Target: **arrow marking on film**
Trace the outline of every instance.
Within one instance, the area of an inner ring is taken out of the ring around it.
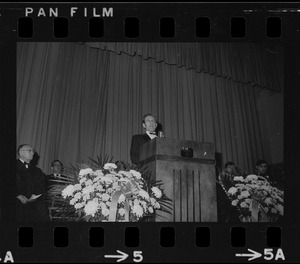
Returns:
[[[103,257],[108,258],[118,258],[117,262],[120,262],[124,260],[128,257],[128,254],[125,253],[119,250],[117,250],[117,254],[118,253],[122,255],[106,255]]]
[[[235,256],[240,257],[252,257],[247,260],[250,261],[254,259],[258,258],[262,256],[262,254],[253,250],[249,249],[248,250],[249,252],[253,252],[251,254],[247,253],[249,254],[245,253],[239,253],[235,254]]]

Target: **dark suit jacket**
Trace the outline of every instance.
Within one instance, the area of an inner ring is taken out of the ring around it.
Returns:
[[[140,147],[147,142],[151,140],[151,138],[145,133],[143,134],[134,135],[132,138],[130,151],[130,155],[132,163],[136,164],[134,165],[139,165],[140,163],[139,157],[140,153]]]
[[[35,195],[43,194],[34,201],[23,204],[21,202],[18,198],[17,201],[16,207],[17,211],[17,221],[26,222],[43,221],[47,221],[47,214],[46,209],[44,206],[46,194],[45,196],[45,176],[41,169],[30,164],[28,170],[19,158],[16,162],[16,196],[23,195],[30,199],[32,194],[37,194]]]

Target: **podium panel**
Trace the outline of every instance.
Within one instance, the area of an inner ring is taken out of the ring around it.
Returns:
[[[215,173],[214,146],[212,143],[206,143],[173,139],[169,138],[157,138],[148,142],[142,146],[140,157],[143,162],[143,166],[149,170],[153,179],[162,181],[165,194],[172,199],[173,211],[171,215],[160,211],[156,213],[155,221],[164,222],[217,222],[217,216],[216,190]],[[182,157],[181,149],[192,149],[193,157]]]

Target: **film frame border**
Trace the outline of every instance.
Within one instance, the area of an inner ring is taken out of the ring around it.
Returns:
[[[5,38],[1,42],[3,59],[9,67],[1,69],[8,75],[0,81],[5,87],[9,83],[15,83],[15,73],[10,70],[16,67],[16,42],[21,41],[106,41],[113,42],[117,41],[126,42],[142,41],[149,42],[197,42],[224,41],[229,42],[254,41],[270,42],[284,45],[286,52],[285,84],[290,88],[285,96],[285,110],[284,117],[287,122],[287,128],[293,128],[292,124],[300,115],[294,111],[300,109],[294,101],[297,96],[296,88],[292,84],[299,84],[299,62],[294,60],[295,57],[299,58],[300,53],[296,50],[300,43],[298,24],[299,14],[295,4],[289,4],[289,6],[281,10],[282,4],[265,4],[262,9],[260,4],[249,5],[248,10],[254,10],[258,12],[247,14],[247,27],[249,31],[245,38],[231,38],[228,22],[232,16],[239,17],[246,4],[221,6],[219,14],[214,9],[218,4],[201,5],[201,11],[182,3],[182,10],[195,14],[199,17],[213,17],[210,38],[196,38],[194,27],[190,27],[192,14],[177,18],[178,10],[168,4],[152,3],[150,9],[145,10],[142,4],[122,4],[108,3],[110,5],[121,12],[109,22],[105,22],[106,26],[103,38],[99,39],[90,38],[87,33],[87,25],[88,18],[81,18],[76,21],[69,20],[69,28],[79,29],[75,34],[71,29],[69,36],[65,38],[54,39],[52,34],[48,35],[48,29],[53,27],[53,18],[32,18],[35,24],[33,38],[18,38],[16,26],[18,18],[23,17],[22,13],[27,4],[16,4],[18,8],[11,8],[10,5],[1,4],[1,10],[0,22],[4,25],[1,29]],[[75,241],[78,234],[81,239],[63,250],[53,247],[52,241],[44,241],[44,235],[52,236],[53,228],[63,226],[59,223],[53,223],[49,226],[41,223],[33,226],[33,249],[18,248],[16,244],[18,226],[10,223],[2,222],[0,231],[3,236],[0,251],[0,257],[4,262],[3,252],[11,251],[16,261],[23,261],[32,260],[32,252],[36,253],[35,260],[43,261],[45,256],[50,261],[64,260],[69,261],[74,251],[81,247],[89,253],[83,256],[79,254],[73,257],[83,261],[105,261],[98,254],[111,252],[113,254],[117,248],[122,251],[129,252],[128,248],[124,244],[124,237],[120,238],[119,244],[115,247],[115,240],[109,238],[105,240],[101,252],[81,244],[87,241],[87,231],[91,227],[104,227],[104,232],[120,234],[127,227],[139,227],[142,244],[135,251],[143,251],[144,261],[153,262],[159,261],[166,262],[175,261],[186,262],[243,261],[233,255],[237,252],[245,252],[247,247],[262,252],[262,249],[267,247],[266,242],[267,227],[281,227],[282,247],[287,260],[292,260],[299,249],[294,241],[299,241],[299,228],[296,224],[298,215],[292,215],[290,204],[285,204],[286,210],[284,222],[279,224],[261,223],[246,225],[242,223],[237,227],[246,227],[246,247],[239,248],[232,248],[230,244],[230,230],[234,225],[219,223],[147,223],[147,228],[157,231],[154,239],[144,240],[155,232],[148,232],[141,223],[115,224],[68,223],[70,237],[70,241]],[[158,240],[157,234],[161,227],[175,227],[176,242],[180,233],[186,233],[193,237],[197,227],[210,227],[211,238],[210,247],[195,247],[195,241],[180,241],[173,247],[160,248],[159,243],[154,246],[152,242]],[[1,102],[9,111],[3,115],[10,134],[4,134],[4,142],[15,141],[15,121],[13,117],[16,96],[15,91],[5,88],[3,94],[9,98],[8,102]],[[176,32],[175,37],[163,39],[159,36],[158,23],[153,28],[149,20],[158,22],[160,17],[171,17],[173,11],[176,15],[176,26],[180,25],[183,30]],[[137,13],[148,21],[140,24],[140,29],[146,28],[150,30],[135,39],[125,37],[123,20],[128,16],[135,17]],[[292,139],[297,139],[297,128],[288,132],[285,125],[285,131],[289,136],[285,137],[285,161],[286,173],[297,174],[296,166],[298,161],[288,151],[293,145]],[[280,17],[282,22],[282,34],[280,38],[270,39],[265,36],[265,28],[254,26],[261,23],[265,24],[265,18],[270,15],[274,17]],[[299,204],[299,199],[289,192],[297,190],[293,185],[288,185],[286,200],[295,199],[296,205]],[[11,157],[15,158],[15,147],[4,144]],[[14,201],[14,197],[2,189],[4,194],[10,202]],[[80,3],[64,3],[66,11],[70,5],[80,7]],[[83,5],[91,7],[107,3],[89,3]],[[51,6],[54,4],[38,4],[34,3],[29,6]],[[13,186],[14,182],[11,178],[4,182]],[[13,207],[8,206],[8,214],[15,211]],[[165,9],[159,11],[156,7],[164,5]],[[156,251],[158,256],[153,256],[150,251]],[[262,234],[262,236],[257,241],[257,234]],[[7,164],[16,165],[7,160]],[[256,29],[255,33],[249,29]],[[6,172],[5,167],[1,172]],[[223,251],[224,245],[227,252]],[[11,218],[7,214],[6,219]],[[216,252],[224,255],[219,256]],[[168,7],[168,12],[164,12]],[[149,13],[154,16],[149,17]]]

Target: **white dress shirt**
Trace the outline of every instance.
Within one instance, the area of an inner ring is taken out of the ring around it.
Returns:
[[[150,132],[148,131],[146,131],[147,135],[152,139],[156,138],[158,136],[155,134],[150,134]],[[155,133],[155,132],[154,131],[154,133]]]

